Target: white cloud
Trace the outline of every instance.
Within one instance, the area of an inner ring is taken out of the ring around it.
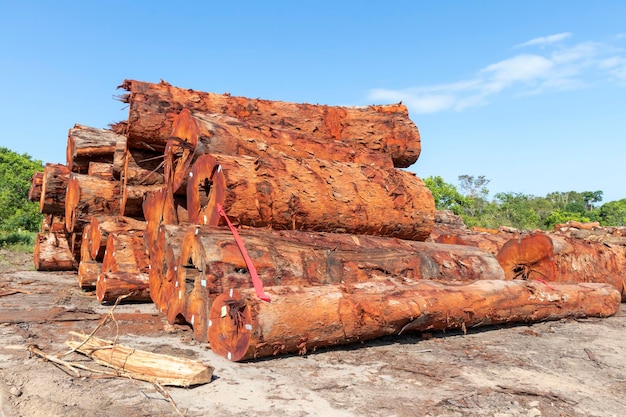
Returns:
[[[569,32],[562,33],[541,37],[535,38],[521,44],[515,46],[516,48],[529,46],[540,45],[540,46],[547,45],[559,42],[568,38],[573,35]]]
[[[507,92],[513,96],[523,96],[533,94],[543,94],[550,91],[559,91],[583,88],[599,82],[610,83],[621,83],[626,81],[626,56],[623,51],[610,45],[593,42],[583,42],[568,46],[562,44],[554,45],[541,54],[519,54],[484,67],[477,72],[476,77],[452,83],[423,86],[394,90],[382,88],[370,91],[369,100],[394,102],[403,101],[414,113],[430,113],[448,110],[460,111],[464,109],[488,104],[489,98],[497,94],[503,94]],[[522,45],[550,45],[568,39],[572,34],[568,32],[530,40]]]

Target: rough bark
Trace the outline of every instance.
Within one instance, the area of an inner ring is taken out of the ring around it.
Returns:
[[[113,171],[113,166],[111,163],[99,162],[90,162],[88,168],[87,175],[110,181],[116,180]]]
[[[76,269],[78,264],[70,248],[68,240],[64,232],[41,232],[37,234],[34,249],[34,266],[37,271],[71,271]]]
[[[143,236],[139,233],[132,235],[109,233],[104,257],[102,263],[102,269],[103,273],[123,272],[134,273],[143,273],[147,274],[149,271],[149,263],[148,254],[144,244]]]
[[[85,174],[89,167],[89,162],[99,162],[112,163],[116,144],[119,142],[126,142],[126,137],[122,135],[117,134],[111,130],[101,129],[76,124],[73,128],[69,129],[66,151],[66,165],[70,171]]]
[[[349,107],[303,104],[236,97],[225,94],[215,94],[177,88],[165,83],[155,84],[131,80],[126,80],[120,87],[130,92],[123,100],[130,104],[127,129],[129,147],[150,150],[163,151],[172,131],[173,119],[183,108],[206,114],[217,114],[238,119],[250,126],[278,129],[293,132],[322,141],[338,141],[350,145],[364,146],[372,150],[390,155],[396,167],[408,167],[418,159],[421,148],[419,131],[409,117],[407,107],[401,104]]]
[[[119,271],[117,272],[101,273],[98,278],[96,285],[96,297],[99,302],[104,303],[115,303],[121,296],[124,302],[152,302],[149,291],[149,278],[148,274],[142,273],[132,273]]]
[[[110,216],[123,215],[134,218],[143,219],[143,211],[142,206],[145,193],[152,190],[154,186],[134,186],[122,187],[118,181],[109,181],[90,176],[72,173],[68,181],[65,199],[65,211],[66,227],[69,232],[81,231],[83,226],[95,216]]]
[[[431,192],[418,177],[411,173],[397,169],[387,170],[376,167],[312,159],[299,160],[285,155],[281,158],[214,155],[201,155],[193,165],[189,175],[193,180],[187,181],[187,206],[190,222],[203,224],[205,220],[219,218],[217,204],[222,205],[227,215],[238,224],[278,229],[309,230],[388,236],[412,240],[424,240],[429,237],[434,221],[435,207]]]
[[[503,271],[493,255],[473,247],[409,241],[383,237],[291,231],[277,231],[243,227],[239,232],[258,275],[264,285],[299,285],[304,286],[362,282],[380,275],[399,276],[407,280],[429,279],[445,281],[487,279],[504,279]],[[168,319],[171,323],[183,321],[193,324],[195,339],[202,341],[207,338],[208,318],[206,314],[214,297],[232,288],[251,288],[250,272],[229,229],[203,226],[189,226],[161,225],[158,248],[172,247],[172,253],[161,262],[151,262],[151,284],[155,289],[153,296],[161,310],[166,306]]]
[[[49,214],[65,215],[65,204],[66,190],[68,183],[70,171],[67,166],[60,164],[47,163],[44,168],[44,173],[40,201],[40,213]]]
[[[580,282],[606,283],[615,287],[622,295],[622,299],[626,302],[626,294],[624,272],[626,268],[626,248],[618,245],[607,245],[554,234],[534,233],[512,239],[504,245],[496,257],[504,270],[507,279],[535,279],[553,282],[575,283]]]
[[[521,281],[485,280],[459,284],[423,281],[406,284],[389,278],[352,285],[329,285],[314,287],[295,287],[283,286],[267,288],[272,298],[271,302],[260,301],[251,290],[232,291],[219,296],[211,306],[209,334],[211,349],[216,353],[235,361],[274,355],[285,352],[298,352],[302,355],[319,347],[350,343],[408,331],[444,330],[458,328],[465,330],[477,326],[504,323],[525,323],[565,318],[590,316],[605,317],[615,314],[619,307],[620,294],[611,286],[604,284],[554,284],[550,286],[534,281]]]
[[[164,184],[163,167],[164,154],[160,153],[134,149],[128,149],[125,144],[118,144],[114,155],[113,170],[117,178],[129,185],[147,185]]]
[[[93,260],[81,259],[78,268],[77,276],[78,284],[79,288],[86,290],[92,290],[96,288],[96,284],[100,275],[102,272],[102,268],[101,263]]]
[[[466,229],[451,228],[440,224],[435,223],[431,232],[430,240],[438,243],[449,244],[464,245],[477,247],[494,255],[497,255],[504,244],[519,234],[516,233],[495,231],[497,233],[482,232]]]
[[[108,235],[112,233],[115,234],[124,234],[133,236],[139,233],[143,237],[147,222],[128,217],[118,216],[107,216],[105,217],[92,217],[89,227],[89,232],[86,236],[89,254],[89,258],[102,262],[106,248]],[[84,229],[87,230],[87,225]]]
[[[34,172],[31,180],[31,184],[29,189],[28,196],[29,201],[38,202],[40,201],[41,197],[43,181],[44,173],[42,172]]]

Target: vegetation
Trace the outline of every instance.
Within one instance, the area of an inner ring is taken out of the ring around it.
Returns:
[[[42,216],[39,212],[39,204],[28,201],[28,193],[34,172],[43,170],[43,162],[34,160],[27,154],[20,155],[6,148],[0,148],[0,246],[24,244],[33,246],[34,240],[34,232],[38,230],[42,221]]]
[[[433,194],[437,209],[447,209],[462,217],[468,227],[477,226],[492,228],[507,226],[528,230],[537,229],[552,230],[556,224],[573,220],[584,222],[598,221],[602,226],[626,226],[626,199],[599,205],[603,195],[603,191],[567,192],[553,192],[543,197],[510,192],[496,194],[492,200],[488,199],[489,191],[487,187],[490,181],[483,176],[461,175],[459,179],[459,188],[446,182],[439,176],[425,178],[424,182]]]

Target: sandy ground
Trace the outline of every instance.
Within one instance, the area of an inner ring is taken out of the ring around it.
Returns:
[[[33,271],[30,255],[18,255],[1,250],[0,258],[0,417],[103,416],[382,416],[492,416],[496,417],[521,416],[626,416],[626,305],[616,316],[604,319],[565,320],[520,326],[503,326],[471,330],[467,333],[417,334],[398,336],[346,347],[319,351],[305,356],[286,356],[245,363],[233,363],[212,353],[208,344],[193,341],[188,326],[170,326],[151,304],[130,304],[117,306],[113,314],[116,320],[101,328],[96,335],[104,338],[118,336],[121,343],[127,346],[201,361],[216,368],[211,383],[189,388],[166,388],[176,406],[166,400],[150,383],[116,377],[108,378],[86,372],[79,378],[71,376],[53,364],[27,352],[28,345],[34,344],[50,355],[63,354],[69,330],[91,333],[112,308],[97,303],[93,295],[79,290],[74,273],[42,273]],[[63,358],[92,365],[90,358],[74,353]]]

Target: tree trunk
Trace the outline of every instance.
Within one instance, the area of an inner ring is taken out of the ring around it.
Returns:
[[[70,171],[66,165],[47,163],[44,168],[44,173],[43,177],[40,204],[40,213],[49,214],[65,215],[65,206],[66,190],[68,183]]]
[[[574,238],[541,233],[535,233],[516,238],[509,241],[504,245],[497,256],[507,279],[534,279],[552,282],[577,283],[579,282],[608,283],[620,291],[623,300],[626,301],[626,294],[624,274],[626,267],[626,247],[586,241]]]
[[[302,104],[237,97],[176,88],[166,83],[155,84],[130,80],[126,80],[120,87],[130,92],[123,100],[130,104],[127,130],[129,147],[159,151],[163,151],[172,131],[173,119],[184,108],[205,114],[216,114],[238,119],[248,126],[270,129],[277,129],[321,141],[338,141],[350,146],[363,146],[375,151],[390,155],[396,167],[408,167],[418,159],[421,149],[419,131],[409,117],[407,107],[401,104],[357,107],[344,107],[321,105]]]
[[[106,303],[115,303],[119,297],[123,297],[124,302],[151,302],[149,290],[149,279],[148,274],[141,273],[120,272],[101,273],[96,284],[96,297],[99,302]]]
[[[102,271],[101,263],[93,260],[81,259],[80,263],[79,263],[77,276],[79,289],[87,290],[91,290],[95,289],[99,277]]]
[[[119,142],[126,142],[126,137],[118,134],[110,130],[100,129],[77,124],[69,130],[66,151],[66,165],[70,171],[83,174],[87,173],[90,162],[99,162],[112,163],[116,144]]]
[[[154,186],[127,186],[122,194],[122,187],[119,182],[105,180],[80,174],[72,173],[69,178],[65,198],[65,211],[66,227],[69,232],[78,231],[95,216],[108,216],[123,215],[143,220],[143,211],[142,207],[144,194],[154,188]]]
[[[382,237],[291,231],[277,231],[243,227],[239,232],[258,275],[264,285],[297,285],[304,286],[363,282],[379,275],[398,276],[408,280],[428,279],[445,281],[487,279],[504,279],[503,271],[493,255],[473,247],[409,241]],[[153,298],[161,311],[166,306],[168,319],[172,323],[184,320],[194,326],[194,338],[201,341],[206,340],[208,321],[207,312],[214,297],[230,289],[251,288],[250,273],[230,230],[216,227],[161,225],[157,252],[163,252],[162,248],[171,247],[173,252],[165,258],[151,258],[151,288],[155,288]]]
[[[501,232],[495,233],[481,232],[464,229],[449,228],[435,223],[431,233],[430,240],[438,243],[449,244],[464,245],[477,247],[494,255],[498,254],[503,245],[518,235],[507,232]]]
[[[42,187],[44,174],[43,172],[35,172],[32,177],[29,191],[28,196],[29,201],[39,202],[41,198]]]
[[[34,249],[34,266],[37,271],[69,271],[76,270],[77,266],[77,262],[69,246],[68,240],[64,232],[41,232],[37,234]]]
[[[190,223],[211,224],[207,219],[219,219],[217,204],[222,205],[227,215],[238,224],[279,229],[307,230],[388,236],[412,240],[424,240],[429,237],[434,221],[435,206],[431,192],[418,177],[408,172],[395,169],[386,170],[375,167],[312,159],[298,160],[285,155],[281,158],[214,155],[200,156],[192,167],[187,184],[187,207]],[[219,224],[224,224],[223,218]]]
[[[534,281],[519,281],[485,280],[459,284],[422,281],[406,284],[390,279],[381,279],[352,285],[329,285],[314,287],[295,287],[283,286],[267,288],[273,299],[269,303],[258,299],[252,290],[231,291],[219,296],[211,306],[209,334],[211,348],[214,352],[231,360],[236,361],[274,355],[285,352],[296,352],[303,354],[319,347],[350,343],[408,331],[442,330],[458,328],[465,330],[477,326],[504,323],[524,323],[565,318],[590,316],[605,317],[615,314],[619,307],[619,293],[607,284],[554,284],[550,286]]]
[[[95,177],[106,180],[111,181],[117,180],[116,179],[113,172],[113,166],[111,163],[97,162],[90,162],[87,174],[89,176]]]

